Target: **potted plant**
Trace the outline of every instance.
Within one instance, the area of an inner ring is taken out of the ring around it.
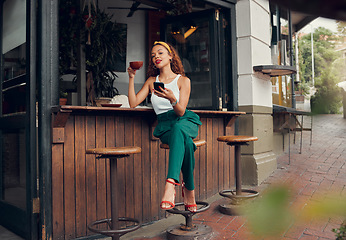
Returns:
[[[60,92],[59,104],[60,106],[62,105],[66,105],[67,103],[67,92],[61,91]]]
[[[86,84],[90,86],[88,94],[93,96],[96,98],[90,97],[89,98],[91,102],[98,98],[113,98],[114,96],[119,94],[117,89],[114,86],[114,82],[118,76],[115,73],[118,60],[121,58],[120,53],[123,46],[122,45],[123,33],[117,24],[112,21],[112,16],[91,5],[91,9],[84,11],[83,17],[85,24],[84,39],[86,39],[85,51],[86,55],[86,59],[87,79],[94,85]]]
[[[83,12],[79,13],[75,10],[80,7],[75,1],[65,0],[60,0],[59,33],[59,66],[60,76],[67,73],[71,73],[71,70],[75,71],[75,67],[77,64],[77,50],[80,44],[84,45],[85,57],[85,62],[87,73],[87,91],[89,104],[95,105],[95,99],[105,97],[111,98],[118,94],[118,90],[113,84],[118,76],[115,74],[117,63],[121,57],[120,53],[123,48],[122,44],[124,44],[123,38],[126,37],[126,33],[120,29],[119,25],[112,21],[112,16],[100,10],[97,6],[92,4],[85,8]],[[80,42],[79,34],[83,40]]]

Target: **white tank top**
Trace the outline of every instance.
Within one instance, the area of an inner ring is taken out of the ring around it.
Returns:
[[[161,97],[159,97],[155,94],[154,93],[151,95],[151,99],[152,105],[154,110],[157,115],[161,114],[173,109],[173,108],[169,100]],[[179,102],[180,91],[177,83],[179,78],[182,75],[178,74],[174,80],[167,84],[165,84],[165,88],[170,89],[173,91],[175,97]],[[156,82],[159,82],[159,76],[156,77]]]

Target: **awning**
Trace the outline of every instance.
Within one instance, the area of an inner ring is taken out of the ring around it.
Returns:
[[[271,3],[275,3],[290,10],[313,15],[333,19],[346,21],[346,0],[270,0]]]

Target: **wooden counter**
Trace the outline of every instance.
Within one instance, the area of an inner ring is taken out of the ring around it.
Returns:
[[[88,224],[95,220],[110,217],[109,160],[97,159],[93,156],[84,154],[86,149],[97,147],[126,146],[138,146],[142,148],[142,153],[120,160],[118,164],[121,191],[123,195],[119,196],[124,204],[120,209],[120,216],[139,218],[144,223],[150,222],[164,218],[166,213],[160,210],[159,206],[164,189],[168,158],[168,151],[159,148],[160,141],[153,137],[152,133],[155,126],[156,116],[152,109],[144,108],[125,108],[70,106],[62,106],[53,110],[52,159],[53,239],[72,239],[89,235],[94,235],[86,229]],[[207,145],[199,148],[195,153],[196,160],[195,171],[196,200],[203,200],[234,184],[234,153],[232,148],[216,140],[219,135],[234,135],[234,120],[245,112],[230,112],[194,110],[201,118],[202,125],[197,138],[207,140]],[[181,202],[181,189],[177,188],[176,202]]]

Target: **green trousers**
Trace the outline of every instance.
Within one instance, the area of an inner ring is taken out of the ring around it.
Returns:
[[[196,150],[196,146],[193,142],[193,139],[197,137],[198,133],[198,129],[201,124],[199,116],[190,110],[186,110],[184,116],[178,117],[173,110],[157,115],[158,123],[153,134],[160,139],[163,143],[168,144],[170,148],[169,153],[169,162],[167,178],[171,178],[178,182],[179,181],[180,170],[183,175],[183,179],[185,186],[188,190],[194,190],[194,175],[193,175],[195,163],[194,151]]]

